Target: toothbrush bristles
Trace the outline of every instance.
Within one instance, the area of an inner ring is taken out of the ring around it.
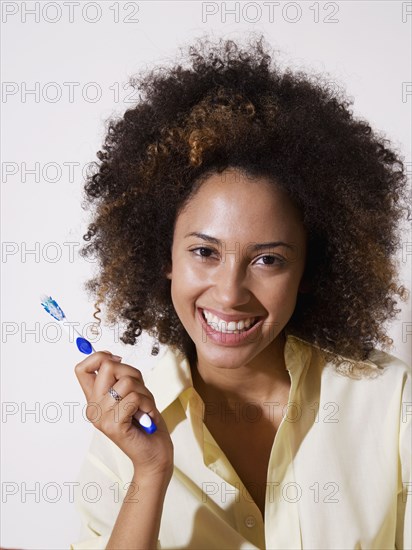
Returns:
[[[66,317],[63,311],[56,301],[50,296],[43,294],[41,297],[41,303],[44,309],[53,317],[59,321],[61,321]]]

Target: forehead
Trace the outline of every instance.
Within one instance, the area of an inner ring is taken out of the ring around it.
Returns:
[[[277,233],[282,233],[282,237],[297,240],[304,238],[305,230],[303,225],[301,213],[287,195],[285,191],[265,177],[253,178],[235,170],[227,170],[219,174],[214,174],[205,180],[178,217],[176,224],[176,232],[188,230],[206,232],[207,229],[213,232],[212,236],[216,236],[220,238],[239,238],[243,236],[247,239],[253,238],[260,239],[280,237]]]

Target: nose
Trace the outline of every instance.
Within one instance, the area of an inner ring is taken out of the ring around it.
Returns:
[[[249,302],[251,298],[251,292],[248,287],[247,274],[244,267],[235,255],[227,255],[224,261],[220,262],[219,266],[214,273],[213,286],[213,298],[216,304],[226,310],[234,309]]]

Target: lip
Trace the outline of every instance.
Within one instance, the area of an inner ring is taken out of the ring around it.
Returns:
[[[257,319],[258,318],[262,316],[251,314],[235,314],[231,315],[220,313],[219,311],[209,308],[201,308],[201,307],[197,309],[199,309],[202,311],[205,309],[214,315],[225,321],[229,322],[234,321],[238,321],[251,318]]]
[[[256,334],[259,330],[263,323],[263,318],[256,322],[249,330],[236,334],[222,333],[221,331],[217,331],[207,324],[202,314],[203,308],[197,308],[199,318],[202,328],[202,339],[205,343],[205,337],[215,343],[224,346],[231,347],[244,344],[246,340],[250,339],[250,342],[255,342],[260,337]],[[248,318],[247,316],[242,318]]]

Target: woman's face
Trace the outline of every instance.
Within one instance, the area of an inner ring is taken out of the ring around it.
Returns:
[[[234,169],[229,169],[221,174],[215,174],[207,179],[177,218],[174,232],[172,250],[172,269],[167,276],[171,281],[171,295],[175,310],[196,347],[198,359],[216,366],[231,367],[244,365],[256,358],[268,346],[273,345],[293,313],[305,265],[306,245],[306,234],[299,211],[283,191],[264,178],[251,178]]]

